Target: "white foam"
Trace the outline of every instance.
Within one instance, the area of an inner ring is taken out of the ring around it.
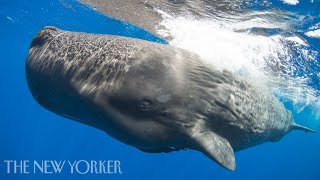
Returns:
[[[314,38],[320,38],[320,29],[316,29],[318,30],[309,31],[305,33],[306,36]]]
[[[299,0],[282,0],[283,2],[283,3],[291,5],[295,5],[299,4]]]
[[[292,36],[290,37],[286,37],[285,39],[294,43],[296,43],[294,44],[299,46],[301,45],[304,46],[310,46],[306,43],[300,38],[296,36]]]
[[[169,43],[171,44],[198,53],[207,60],[219,67],[235,72],[242,70],[244,68],[251,71],[258,69],[255,67],[265,67],[265,59],[271,55],[275,56],[284,48],[280,42],[281,36],[277,36],[267,37],[235,32],[228,26],[224,26],[219,23],[212,21],[204,21],[192,20],[182,17],[178,18],[168,19],[161,24],[169,30],[167,32],[159,31],[165,35],[170,34],[174,39]],[[295,38],[289,39],[298,43],[303,43],[305,42]]]

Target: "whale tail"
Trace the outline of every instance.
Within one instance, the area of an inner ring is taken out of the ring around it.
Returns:
[[[304,126],[294,123],[291,127],[293,131],[294,130],[302,130],[306,132],[307,133],[309,132],[314,133],[318,133],[316,131]]]

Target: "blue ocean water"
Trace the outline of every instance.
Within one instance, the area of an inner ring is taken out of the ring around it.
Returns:
[[[0,104],[1,113],[0,124],[0,179],[28,179],[32,180],[39,179],[310,179],[315,180],[320,179],[320,154],[320,136],[301,132],[292,132],[278,143],[268,143],[236,153],[237,168],[235,172],[227,171],[200,153],[191,150],[164,154],[151,154],[145,153],[121,143],[113,139],[104,133],[93,128],[65,119],[45,110],[36,103],[29,92],[25,79],[24,68],[30,43],[34,35],[46,25],[52,25],[63,29],[95,33],[112,34],[134,37],[162,43],[166,42],[139,28],[113,19],[108,18],[75,1],[41,0],[0,0],[0,48],[1,56],[0,65],[1,69],[0,74],[2,84],[0,90],[1,99]],[[99,174],[72,174],[68,172],[57,174],[7,174],[4,160],[28,160],[32,161],[53,160],[120,160],[123,173],[103,175]],[[274,6],[283,9],[304,14],[308,14],[310,19],[304,19],[299,27],[296,27],[296,33],[310,27],[310,23],[319,22],[319,4],[303,3],[298,6],[286,5],[280,1],[272,0]],[[309,114],[311,110],[307,109],[300,114],[295,113],[296,118],[307,117],[308,121],[304,123],[320,131],[318,120]],[[304,37],[317,50],[320,46],[319,39]],[[319,79],[315,78],[310,85],[320,90]],[[320,59],[315,62],[319,65]]]

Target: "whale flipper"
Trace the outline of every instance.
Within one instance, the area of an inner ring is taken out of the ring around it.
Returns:
[[[316,131],[307,127],[294,123],[295,124],[291,125],[291,128],[294,130],[302,130],[306,132],[307,134],[309,132],[314,133],[318,133]]]
[[[236,166],[235,162],[235,158],[233,149],[228,140],[211,131],[201,131],[203,132],[198,132],[192,135],[192,140],[194,141],[195,145],[195,149],[200,151],[202,152],[211,159],[215,161],[221,165],[222,166],[230,170],[234,171]]]

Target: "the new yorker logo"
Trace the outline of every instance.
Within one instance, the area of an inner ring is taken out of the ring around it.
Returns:
[[[36,174],[40,173],[45,174],[60,174],[64,173],[77,174],[122,174],[121,164],[119,160],[89,160],[91,161],[85,160],[79,160],[75,161],[65,160],[43,160],[39,161],[33,160],[35,161],[25,160],[4,160],[2,166],[1,164],[1,169],[0,173],[13,174]]]

